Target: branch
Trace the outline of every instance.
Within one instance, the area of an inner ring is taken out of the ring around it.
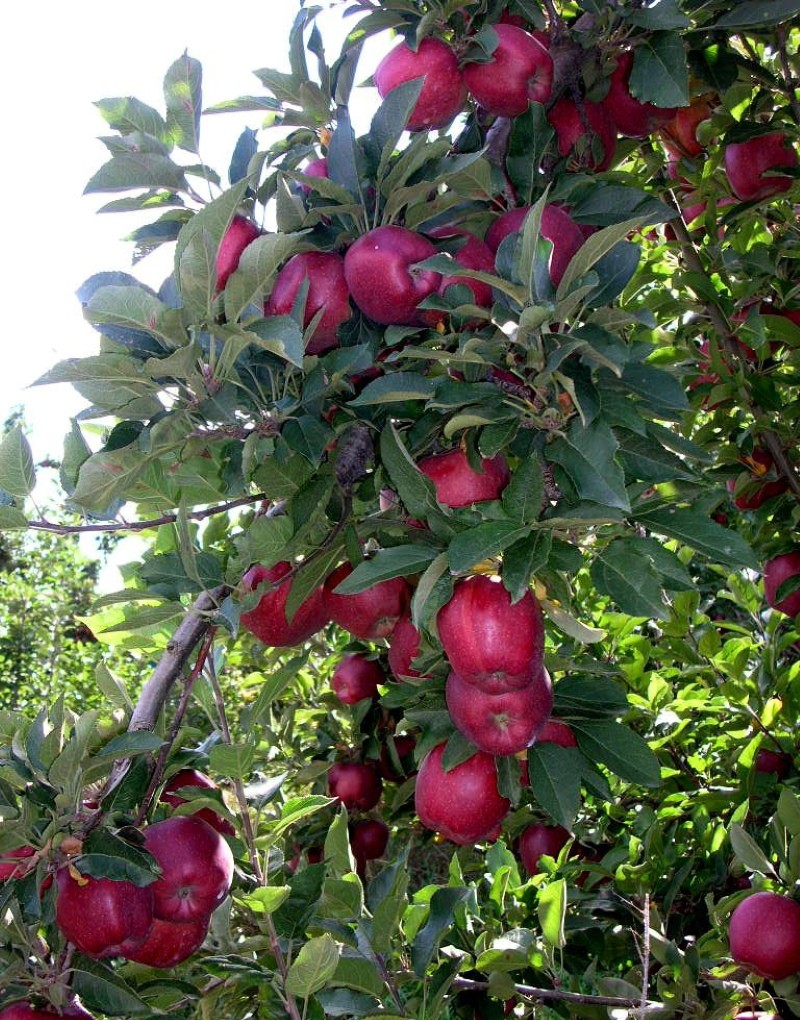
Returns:
[[[776,36],[777,46],[785,87],[796,123],[800,124],[800,104],[797,93],[797,80],[793,75],[789,60],[785,25],[781,24],[776,27]]]
[[[515,984],[515,990],[517,994],[531,999],[560,1001],[586,1005],[608,1006],[640,1011],[642,1007],[642,1000],[609,996],[595,995],[571,992],[558,989],[541,988],[520,984]],[[488,991],[490,983],[461,977],[456,977],[453,982],[454,987],[467,989]],[[648,1000],[642,1012],[646,1014],[666,1009],[665,1004]]]

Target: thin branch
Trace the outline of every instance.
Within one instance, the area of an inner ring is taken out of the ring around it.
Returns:
[[[797,80],[793,74],[789,59],[787,42],[786,27],[783,23],[776,27],[776,36],[777,46],[785,87],[796,123],[800,125],[800,103],[797,92]]]
[[[639,1010],[642,1006],[640,999],[635,999],[570,992],[558,989],[541,988],[522,984],[514,984],[516,994],[532,999],[542,1001],[560,1001],[586,1005],[606,1006]],[[489,983],[461,977],[456,977],[453,982],[453,987],[475,990],[489,990]],[[665,1005],[659,1002],[647,1001],[644,1006],[645,1014],[665,1010]]]
[[[649,984],[650,946],[650,893],[646,891],[644,904],[643,931],[642,962],[643,969],[642,974],[642,991],[639,1011],[641,1018],[646,1015],[648,1008],[648,1000],[647,995]]]

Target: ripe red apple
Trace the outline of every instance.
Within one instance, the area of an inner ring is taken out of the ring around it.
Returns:
[[[628,137],[643,138],[652,133],[673,118],[677,108],[664,108],[640,101],[631,94],[629,85],[633,62],[633,53],[625,50],[618,55],[616,66],[610,77],[610,87],[602,102],[620,134]]]
[[[220,834],[196,816],[173,816],[148,826],[143,831],[146,849],[154,856],[162,871],[157,881],[151,886],[153,894],[153,914],[157,919],[179,923],[187,923],[208,916],[228,895],[233,878],[234,860],[230,847]]]
[[[303,642],[323,628],[330,620],[322,586],[318,587],[299,607],[291,622],[287,622],[285,606],[291,589],[292,580],[264,594],[255,608],[241,615],[241,626],[253,634],[266,645],[272,647],[289,647]],[[241,581],[244,591],[253,591],[263,582],[277,582],[291,570],[291,564],[283,560],[269,569],[257,564],[248,570]]]
[[[484,575],[474,575],[456,582],[451,600],[438,612],[437,621],[441,643],[453,669],[466,683],[472,684],[490,694],[499,694],[526,686],[543,668],[544,625],[540,605],[529,590],[513,605],[510,595],[501,583]]]
[[[210,914],[192,921],[177,923],[155,918],[145,941],[134,949],[128,949],[124,955],[129,960],[157,968],[170,968],[186,960],[198,950],[205,940],[210,925]]]
[[[382,791],[382,781],[376,770],[372,765],[353,762],[337,762],[328,771],[328,781],[329,795],[339,800],[348,810],[355,809],[367,811],[375,807],[380,799]]]
[[[221,240],[216,259],[216,292],[223,290],[230,275],[236,270],[242,253],[246,247],[263,232],[249,219],[241,215],[235,215]]]
[[[436,255],[436,248],[428,239],[413,231],[400,226],[388,225],[376,228],[362,235],[348,249],[344,258],[345,279],[353,300],[365,315],[377,323],[385,325],[423,325],[427,323],[425,312],[419,312],[417,307],[422,300],[438,290],[441,280],[439,273],[411,268],[414,264]]]
[[[322,315],[306,348],[306,354],[318,355],[338,346],[337,331],[340,325],[349,320],[352,315],[349,292],[344,276],[344,261],[340,255],[330,252],[310,251],[296,254],[283,266],[275,280],[265,311],[266,315],[287,315],[291,312],[301,286],[306,279],[309,283],[303,319],[303,328],[307,327],[321,309]]]
[[[375,860],[382,857],[387,847],[389,836],[389,829],[383,821],[376,819],[361,819],[350,824],[349,829],[350,846],[355,859],[358,873],[363,875],[368,860]]]
[[[577,746],[577,741],[569,725],[563,721],[552,717],[547,720],[542,728],[536,736],[534,743],[538,744],[545,743],[553,743],[563,747],[573,747]]]
[[[748,463],[750,478],[744,487],[737,485],[737,479],[732,478],[727,480],[726,485],[728,491],[733,497],[734,506],[738,509],[744,511],[757,509],[769,499],[788,490],[788,480],[781,476],[765,482],[764,476],[775,470],[774,460],[767,450],[757,447],[753,451]],[[734,494],[738,487],[738,494]]]
[[[36,1008],[26,1001],[18,1001],[5,1006],[0,1011],[0,1020],[58,1020],[59,1016],[71,1018],[71,1020],[94,1020],[91,1014],[78,1002],[74,1000],[62,1008],[60,1014],[46,1008]]]
[[[300,168],[300,172],[307,176],[322,179],[328,179],[329,175],[328,168],[328,161],[326,157],[320,157],[310,161]],[[298,186],[303,194],[310,194],[311,190],[306,184],[299,184]]]
[[[387,637],[392,633],[398,621],[405,613],[410,602],[411,588],[403,578],[396,578],[380,582],[360,593],[349,595],[335,594],[335,588],[354,570],[349,563],[344,563],[335,569],[326,580],[324,587],[326,608],[331,619],[353,635],[364,640],[374,640]]]
[[[122,955],[145,940],[152,923],[154,904],[153,885],[138,887],[127,881],[117,881],[81,876],[70,866],[62,866],[56,873],[57,898],[55,915],[57,924],[64,936],[86,955],[99,958]]]
[[[20,863],[20,862],[34,855],[36,851],[33,847],[27,845],[5,852],[0,857],[0,882],[10,879],[22,877],[26,870],[26,866]]]
[[[706,97],[701,96],[694,98],[688,107],[678,108],[671,120],[662,127],[661,133],[669,150],[678,159],[682,156],[694,158],[702,154],[705,148],[697,138],[697,129],[700,124],[710,118],[713,112],[711,105]]]
[[[800,903],[786,896],[774,892],[762,891],[749,896],[738,904],[730,916],[728,934],[731,955],[736,963],[746,967],[752,972],[770,980],[782,980],[800,971]]]
[[[493,24],[498,42],[488,62],[471,62],[463,68],[463,81],[475,101],[493,116],[514,117],[526,112],[530,102],[546,104],[551,96],[553,80],[553,61],[547,48],[535,37],[523,29],[508,23]]]
[[[487,244],[474,234],[451,227],[441,227],[430,231],[431,236],[443,239],[456,236],[466,238],[465,242],[454,255],[454,260],[460,265],[467,269],[491,274],[495,272],[495,263],[494,254]],[[443,276],[438,289],[439,294],[444,295],[448,287],[455,285],[466,286],[472,293],[472,300],[475,305],[484,308],[491,308],[493,301],[492,287],[487,283],[464,276]]]
[[[539,870],[538,865],[540,857],[544,855],[556,858],[571,837],[569,832],[559,825],[533,824],[525,828],[519,838],[518,849],[522,862],[529,875],[533,875]]]
[[[396,679],[402,681],[404,677],[418,677],[422,674],[410,665],[419,652],[420,638],[419,632],[412,622],[410,614],[406,614],[399,619],[389,639],[388,660],[390,668]]]
[[[726,144],[724,151],[724,166],[733,193],[741,201],[762,200],[786,191],[791,187],[794,178],[786,175],[763,176],[768,171],[796,167],[798,163],[797,153],[783,132],[777,131],[738,142]]]
[[[481,471],[476,471],[470,463],[465,451],[458,447],[447,452],[424,457],[418,463],[419,470],[433,481],[438,502],[452,508],[466,507],[479,502],[499,499],[502,492],[510,480],[510,473],[506,459],[501,453],[491,458],[481,458]]]
[[[765,564],[763,573],[766,602],[774,609],[793,617],[800,613],[800,588],[778,601],[777,593],[782,584],[788,580],[800,575],[800,549],[796,549],[774,557]]]
[[[573,172],[580,170],[600,172],[609,168],[613,160],[616,147],[616,128],[605,107],[601,104],[584,101],[580,107],[569,96],[564,96],[547,112],[547,119],[556,132],[558,152],[563,157],[571,156],[568,169]]]
[[[485,837],[500,824],[510,809],[510,802],[499,793],[494,760],[492,756],[480,751],[448,772],[442,769],[442,758],[446,745],[442,743],[436,746],[424,759],[417,775],[415,797],[416,812],[424,826],[440,833],[453,842],[463,845],[475,843]]]
[[[553,250],[550,257],[549,271],[553,284],[557,287],[561,281],[569,263],[584,241],[582,232],[569,215],[559,205],[552,204],[545,206],[542,215],[540,231],[542,236],[553,243]],[[530,206],[521,206],[504,213],[493,222],[487,231],[485,238],[487,245],[496,253],[503,239],[512,233],[522,230],[526,216],[530,210]]]
[[[756,772],[775,775],[779,779],[785,779],[793,770],[793,757],[790,753],[776,751],[770,748],[760,747],[757,751],[754,763],[754,768]]]
[[[346,704],[354,704],[365,698],[373,698],[377,693],[377,686],[386,682],[386,677],[379,663],[360,653],[347,654],[337,665],[331,679],[331,686],[338,699]]]
[[[375,71],[373,80],[382,99],[394,89],[406,82],[423,77],[424,81],[419,97],[411,112],[406,126],[409,131],[446,127],[460,111],[466,100],[466,92],[458,65],[458,60],[452,48],[438,38],[428,37],[421,41],[416,52],[406,42],[401,42],[383,57]]]
[[[186,802],[185,798],[179,796],[177,792],[184,788],[194,788],[212,790],[217,790],[217,784],[206,775],[195,769],[185,768],[170,777],[164,787],[158,801],[177,807]],[[235,827],[228,821],[210,808],[202,808],[194,814],[223,835],[235,836]]]
[[[528,747],[549,717],[553,701],[552,687],[547,670],[543,670],[523,687],[500,694],[488,694],[472,684],[467,683],[455,673],[451,671],[446,684],[446,701],[448,710],[456,728],[480,750],[495,756],[512,755]]]

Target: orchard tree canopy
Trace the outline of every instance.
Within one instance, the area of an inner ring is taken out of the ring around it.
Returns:
[[[800,1016],[800,813],[796,736],[800,694],[800,490],[799,3],[794,0],[507,0],[349,0],[340,10],[350,29],[339,55],[326,53],[320,8],[300,4],[282,69],[258,68],[253,93],[204,109],[201,63],[184,53],[165,72],[163,109],[126,96],[99,99],[108,156],[85,190],[109,197],[101,212],[134,214],[132,273],[101,266],[77,291],[97,353],[57,363],[39,384],[71,382],[88,405],[64,430],[64,520],[40,519],[31,498],[36,472],[23,428],[11,428],[0,445],[0,527],[19,531],[140,533],[148,549],[126,572],[125,590],[103,595],[81,619],[97,639],[137,668],[141,685],[105,676],[88,713],[66,695],[0,712],[0,1020],[52,1020],[52,1016],[425,1019],[466,1017]],[[219,172],[203,161],[202,121],[235,111],[253,116]],[[174,269],[157,291],[136,278],[138,263],[169,245]],[[373,74],[358,66],[363,44],[376,36],[385,51]],[[355,131],[350,100],[372,97],[369,130]]]

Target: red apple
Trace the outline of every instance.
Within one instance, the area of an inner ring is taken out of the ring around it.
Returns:
[[[774,471],[775,465],[772,457],[767,450],[757,447],[748,459],[749,477],[744,486],[738,485],[738,479],[728,479],[726,483],[727,490],[733,497],[734,506],[738,509],[744,511],[757,509],[769,499],[786,491],[788,487],[788,481],[781,476],[768,481],[763,480],[765,476]]]
[[[463,80],[475,101],[493,116],[514,117],[526,112],[530,102],[545,104],[550,100],[553,80],[553,61],[547,48],[539,40],[523,29],[509,23],[499,23],[492,26],[497,36],[497,45],[488,61],[468,63],[463,70]]]
[[[763,573],[766,602],[774,609],[793,617],[800,613],[800,587],[779,601],[777,601],[777,592],[783,583],[800,575],[800,548],[774,557],[765,564]]]
[[[748,139],[743,142],[726,144],[724,151],[724,166],[733,193],[741,201],[751,201],[765,199],[786,191],[791,187],[794,178],[786,175],[763,176],[766,172],[786,168],[795,168],[798,163],[797,153],[783,132],[778,131]]]
[[[196,920],[179,923],[154,918],[152,926],[144,942],[134,949],[126,951],[125,957],[129,960],[157,968],[170,968],[184,961],[194,954],[204,942],[209,928],[210,916],[204,916]]]
[[[355,809],[367,811],[375,807],[380,799],[382,791],[382,781],[376,770],[372,765],[353,762],[337,762],[328,771],[328,781],[329,795],[339,800],[348,810]]]
[[[208,917],[211,913],[228,895],[233,878],[234,860],[230,847],[220,834],[196,816],[173,816],[148,826],[143,831],[146,849],[154,856],[162,871],[157,881],[151,886],[153,894],[153,914],[158,919],[182,924]]]
[[[355,859],[358,873],[363,874],[365,870],[367,861],[382,858],[387,846],[389,837],[389,829],[383,821],[376,819],[362,819],[352,823],[349,827],[349,836],[351,849]]]
[[[293,582],[289,581],[264,594],[255,608],[241,615],[241,626],[253,634],[266,645],[272,647],[289,647],[303,642],[323,628],[330,620],[322,585],[314,590],[298,609],[291,622],[287,622],[285,607]],[[248,570],[241,581],[244,591],[253,591],[263,582],[276,583],[292,569],[289,562],[283,560],[269,569],[257,564]]]
[[[328,161],[326,157],[320,157],[310,161],[300,168],[300,172],[307,176],[322,179],[328,179],[329,175],[328,168]],[[303,194],[310,194],[311,190],[308,185],[302,184],[298,185]]]
[[[439,273],[411,268],[416,263],[436,255],[436,248],[428,239],[413,231],[399,226],[389,225],[376,228],[362,235],[348,249],[344,258],[345,280],[355,303],[366,316],[377,323],[385,325],[423,325],[427,323],[426,313],[418,311],[419,303],[438,289],[442,279]]]
[[[235,215],[222,238],[216,257],[216,292],[223,290],[230,275],[236,270],[242,253],[246,247],[263,232],[249,219],[241,215]]]
[[[406,126],[409,131],[446,127],[461,110],[466,100],[466,93],[455,53],[447,44],[438,38],[428,37],[421,41],[415,52],[406,42],[401,42],[382,58],[374,74],[374,82],[382,99],[403,83],[424,77],[424,82],[418,99],[411,112]]]
[[[7,880],[21,877],[27,870],[26,866],[19,862],[33,856],[36,852],[33,847],[27,845],[8,851],[0,855],[0,882]]]
[[[326,608],[331,619],[353,635],[364,640],[374,640],[387,637],[391,634],[398,621],[405,613],[410,602],[411,588],[403,578],[396,578],[380,582],[357,594],[347,595],[335,594],[335,588],[354,570],[349,563],[344,563],[335,569],[326,580],[324,587]]]
[[[491,458],[481,458],[481,471],[476,471],[470,463],[465,451],[459,447],[445,453],[435,454],[422,458],[418,463],[419,470],[433,481],[438,502],[452,508],[466,507],[479,502],[499,499],[502,492],[510,480],[510,473],[506,459],[501,453]]]
[[[552,687],[548,673],[544,670],[522,688],[499,694],[488,694],[479,688],[466,682],[451,671],[446,684],[446,701],[448,710],[456,728],[480,750],[495,756],[512,755],[528,747],[549,717],[553,701]]]
[[[661,130],[661,134],[670,150],[679,158],[683,156],[694,158],[702,154],[706,148],[698,141],[696,133],[698,126],[711,117],[713,111],[708,99],[702,96],[694,98],[688,107],[678,108],[672,119],[665,124]]]
[[[580,108],[571,97],[564,96],[547,112],[547,119],[556,132],[558,152],[563,157],[571,156],[568,168],[572,173],[581,169],[599,173],[609,168],[613,160],[616,147],[616,129],[604,105],[583,101]]]
[[[46,1008],[35,1008],[26,1001],[18,1001],[10,1004],[0,1009],[0,1020],[56,1020],[60,1017],[67,1017],[73,1020],[95,1020],[78,1002],[74,1000],[62,1008],[60,1014]]]
[[[153,885],[139,887],[128,881],[115,881],[82,876],[71,866],[62,866],[56,873],[57,892],[55,918],[58,926],[64,936],[86,955],[99,958],[122,955],[145,940],[152,924],[154,904]]]
[[[406,677],[418,677],[422,674],[410,665],[419,652],[420,638],[419,632],[412,622],[410,615],[406,614],[399,619],[389,639],[388,660],[390,668],[396,679],[401,681]]]
[[[499,793],[494,758],[481,750],[448,772],[442,768],[442,758],[446,745],[442,743],[435,747],[423,760],[416,780],[415,803],[418,816],[425,827],[438,832],[451,841],[461,845],[472,844],[486,837],[505,817],[510,808],[510,802]]]
[[[561,281],[569,263],[584,241],[582,232],[569,215],[559,205],[551,204],[544,207],[540,229],[541,235],[554,244],[549,266],[552,281],[556,288]],[[522,229],[531,206],[521,206],[504,213],[493,222],[487,231],[485,239],[488,246],[496,253],[503,239],[507,236]]]
[[[490,694],[499,694],[526,686],[543,668],[544,625],[540,606],[530,591],[512,605],[510,594],[501,583],[484,575],[474,575],[456,582],[451,600],[438,612],[437,621],[441,643],[453,669],[466,683],[472,684]]]
[[[756,772],[775,775],[778,779],[785,779],[793,770],[793,756],[786,752],[780,752],[761,746],[757,751],[754,763],[754,768]]]
[[[352,312],[344,271],[344,260],[336,253],[317,251],[296,253],[281,269],[274,283],[265,312],[269,315],[287,315],[291,312],[303,281],[308,280],[308,290],[303,318],[303,328],[307,327],[321,309],[322,315],[306,348],[306,354],[318,355],[338,346],[337,333],[339,326],[351,318]]]
[[[346,704],[354,704],[366,698],[373,698],[377,693],[377,686],[386,682],[386,677],[379,663],[361,653],[352,653],[345,656],[337,665],[332,675],[331,686],[338,699]]]
[[[542,728],[536,736],[534,743],[538,744],[545,743],[552,743],[564,747],[573,747],[577,746],[577,741],[569,725],[563,721],[552,717],[547,720]]]
[[[644,138],[672,119],[676,112],[676,108],[664,108],[640,101],[631,94],[629,85],[633,62],[633,52],[625,51],[618,54],[616,67],[610,78],[610,86],[603,103],[619,133],[627,137]]]
[[[728,933],[731,955],[736,963],[746,967],[753,973],[770,980],[782,980],[800,971],[800,903],[788,897],[774,892],[762,891],[749,896],[738,904],[730,916]]]
[[[519,853],[523,864],[529,875],[535,874],[539,869],[538,865],[540,857],[544,854],[556,859],[571,837],[569,832],[561,826],[556,825],[534,824],[527,827],[520,836],[518,846]]]
[[[454,255],[455,262],[467,269],[491,274],[495,272],[495,263],[494,254],[486,243],[473,234],[450,227],[440,227],[430,232],[432,237],[445,238],[457,236],[466,238],[465,242]],[[454,275],[452,276],[443,276],[438,289],[439,294],[444,295],[448,287],[455,285],[466,286],[472,293],[472,300],[475,305],[484,308],[491,308],[493,301],[492,287],[487,283],[464,276]]]
[[[217,784],[206,775],[194,769],[185,768],[170,777],[164,787],[158,801],[177,807],[187,800],[177,794],[182,788],[193,788],[211,790],[217,790]],[[228,821],[210,808],[203,808],[196,812],[194,816],[201,819],[222,834],[231,836],[235,835],[235,827]]]

